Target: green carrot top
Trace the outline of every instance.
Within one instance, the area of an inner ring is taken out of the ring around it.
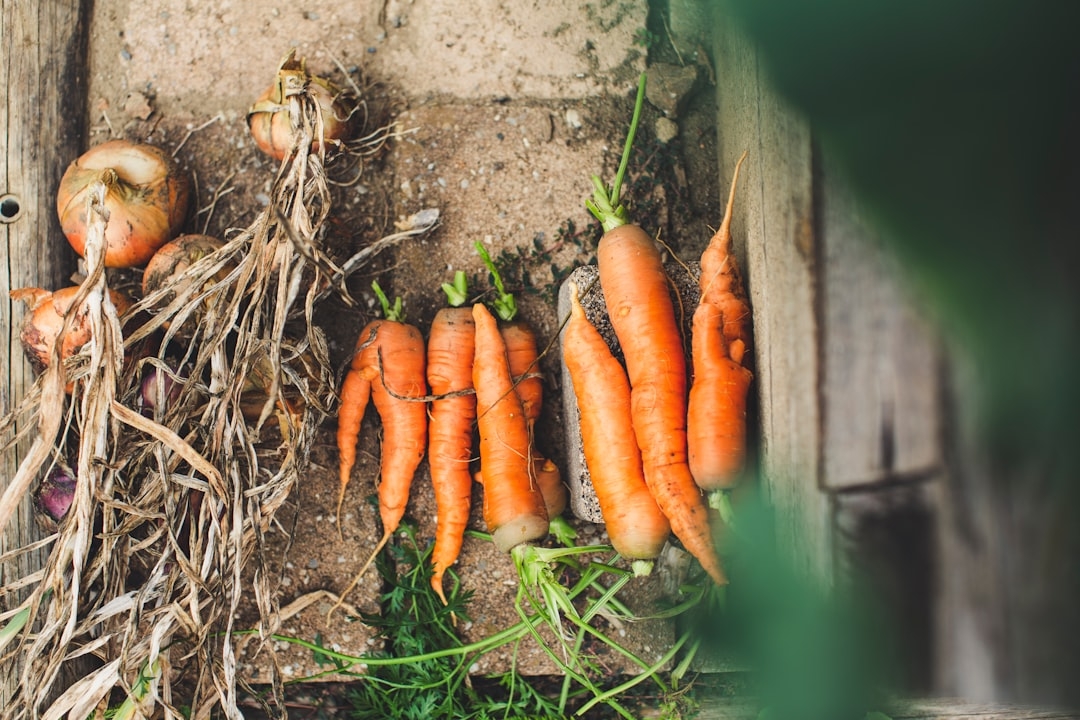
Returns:
[[[476,241],[474,244],[490,274],[496,291],[496,297],[492,304],[499,318],[504,321],[508,322],[513,320],[517,313],[516,301],[511,293],[506,292],[502,279],[489,253],[480,241]]]
[[[402,300],[400,296],[396,297],[392,307],[386,295],[379,285],[377,281],[372,281],[372,288],[379,300],[381,304],[383,315],[386,320],[397,322],[403,322],[405,317],[403,311]]]
[[[621,186],[626,172],[633,142],[637,129],[645,97],[646,75],[641,73],[639,80],[633,115],[614,183],[609,191],[597,175],[591,176],[594,187],[593,196],[585,201],[587,208],[601,223],[604,230],[608,231],[629,222],[625,208],[620,201]]]
[[[463,305],[467,299],[467,277],[465,271],[459,270],[454,273],[453,283],[444,283],[440,286],[447,296],[449,306],[454,307],[459,307]]]

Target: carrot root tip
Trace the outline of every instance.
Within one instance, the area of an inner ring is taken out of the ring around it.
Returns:
[[[431,581],[432,588],[439,598],[444,606],[448,605],[443,586],[443,576],[441,572],[438,572],[432,576]]]

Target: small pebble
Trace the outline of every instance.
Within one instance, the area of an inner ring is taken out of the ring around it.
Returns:
[[[463,190],[468,188],[470,184],[469,180],[467,179],[462,179],[460,183],[460,188]]]
[[[571,108],[566,111],[565,118],[566,124],[573,129],[580,129],[583,125],[581,114],[577,109]]]
[[[679,128],[677,123],[666,117],[661,117],[656,120],[655,128],[656,136],[658,141],[665,144],[678,136]]]

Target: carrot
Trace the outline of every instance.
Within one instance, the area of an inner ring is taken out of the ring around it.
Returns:
[[[535,439],[535,424],[541,414],[543,405],[543,382],[539,374],[539,355],[535,333],[529,325],[517,317],[517,307],[513,294],[507,292],[499,272],[483,243],[476,241],[475,246],[490,274],[496,291],[496,297],[492,304],[500,320],[499,326],[506,349],[509,369],[514,382],[515,391],[521,400],[529,432],[532,475],[544,496],[549,518],[553,519],[563,513],[568,503],[568,492],[557,465],[539,452]]]
[[[579,301],[577,285],[570,284],[571,314],[563,333],[562,346],[563,358],[572,381],[578,405],[585,459],[612,545],[621,555],[636,561],[650,561],[659,555],[670,533],[670,524],[650,492],[643,474],[641,455],[634,436],[631,408],[631,388],[625,372],[599,333],[586,317]],[[635,573],[646,574],[651,568],[652,562],[635,562]]]
[[[507,362],[505,345],[494,317],[482,303],[473,305],[473,317],[475,324],[475,353],[473,367],[473,384],[476,390],[477,420],[480,439],[480,455],[483,472],[483,512],[485,521],[497,547],[508,552],[517,546],[546,536],[549,522],[543,497],[531,476],[530,439],[521,401],[515,392]]]
[[[751,341],[749,305],[736,261],[732,252],[731,220],[736,187],[741,166],[746,157],[745,152],[736,164],[723,221],[701,257],[701,298],[693,317],[692,342],[693,381],[689,396],[687,422],[689,463],[694,479],[701,488],[709,491],[729,488],[736,482],[745,465],[746,451],[746,399],[753,375],[742,363]]]
[[[397,528],[404,513],[413,477],[424,455],[427,442],[427,416],[425,403],[402,398],[423,398],[426,394],[424,342],[418,329],[402,321],[400,297],[392,309],[377,282],[373,282],[373,287],[383,306],[384,318],[370,322],[361,333],[357,350],[343,384],[338,421],[337,442],[340,456],[338,518],[356,455],[356,443],[369,397],[373,402],[382,422],[383,435],[378,493],[383,535],[375,552],[379,551]]]
[[[451,305],[438,310],[432,322],[427,346],[427,376],[432,395],[445,396],[433,400],[430,407],[428,457],[437,510],[435,541],[432,557],[433,572],[431,585],[445,605],[443,574],[459,557],[471,505],[471,476],[469,466],[472,455],[473,423],[476,417],[476,397],[471,392],[474,349],[474,324],[471,308],[461,306],[467,296],[465,272],[457,271],[453,285],[443,284]]]
[[[626,210],[619,202],[620,187],[626,169],[644,97],[645,75],[640,78],[634,115],[616,178],[609,192],[598,176],[593,176],[594,196],[585,203],[605,229],[598,246],[598,270],[609,316],[624,357],[631,390],[631,410],[634,435],[641,453],[644,479],[679,540],[719,585],[726,582],[708,524],[708,511],[688,466],[686,425],[687,405],[686,365],[680,333],[669,292],[669,283],[658,247],[642,228],[628,222]]]

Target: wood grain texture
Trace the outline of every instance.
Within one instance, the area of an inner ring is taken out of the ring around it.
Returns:
[[[74,255],[61,234],[55,208],[55,193],[62,171],[80,152],[86,124],[86,52],[88,40],[89,0],[51,0],[39,3],[22,0],[0,0],[0,67],[5,103],[0,116],[0,195],[5,197],[0,234],[0,357],[0,413],[6,414],[16,406],[34,380],[17,335],[23,315],[23,304],[9,301],[8,290],[26,286],[59,287],[74,268]],[[0,555],[40,536],[28,497],[0,539]],[[25,555],[0,567],[0,585],[28,574],[42,560],[41,555]],[[0,460],[0,484],[6,484],[17,466],[19,455],[8,452]],[[6,670],[0,678],[0,708],[5,704],[14,676]],[[0,611],[6,608],[16,598],[0,598]]]
[[[827,584],[831,575],[831,538],[828,499],[819,487],[820,417],[818,398],[818,369],[811,136],[808,126],[771,91],[754,49],[730,22],[717,17],[714,48],[718,99],[719,171],[724,181],[721,191],[725,200],[734,164],[744,150],[749,151],[736,200],[732,226],[735,252],[745,270],[754,318],[754,386],[760,402],[761,473],[776,514],[779,546],[791,549],[796,565]]]
[[[820,274],[822,329],[823,484],[830,488],[844,488],[907,476],[926,476],[940,469],[943,464],[939,397],[942,391],[940,342],[916,301],[914,289],[906,285],[903,269],[876,234],[844,180],[824,156],[818,186],[820,209]]]
[[[983,704],[952,698],[898,700],[882,711],[893,720],[1076,720],[1080,715],[1057,709],[1035,708],[996,704]],[[743,697],[706,697],[700,699],[699,713],[695,716],[698,720],[756,720],[761,710],[760,705],[751,699]]]

